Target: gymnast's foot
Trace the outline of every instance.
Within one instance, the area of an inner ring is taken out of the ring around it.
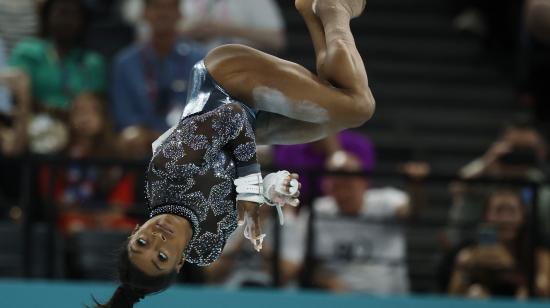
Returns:
[[[351,18],[355,18],[361,15],[364,10],[366,6],[366,0],[314,0],[312,4],[312,9],[315,14],[319,16],[325,12],[329,10],[331,11],[336,10],[343,10],[347,12]],[[296,0],[297,3],[301,0]],[[303,2],[308,2],[307,0]]]

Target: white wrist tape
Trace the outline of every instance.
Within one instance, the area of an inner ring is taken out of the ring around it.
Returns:
[[[261,173],[255,173],[239,178],[234,181],[237,193],[237,200],[248,201],[256,203],[260,206],[265,203],[276,207],[279,219],[279,224],[284,225],[284,217],[282,207],[286,204],[296,207],[299,203],[298,197],[299,189],[299,182],[295,179],[290,180],[287,193],[284,183],[290,176],[289,171],[280,171],[278,172],[268,174],[265,179],[262,179]]]
[[[261,173],[255,173],[233,180],[236,187],[237,196],[237,200],[249,201],[261,204],[265,203],[263,181]]]

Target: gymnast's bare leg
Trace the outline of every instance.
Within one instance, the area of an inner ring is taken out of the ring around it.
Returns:
[[[365,0],[296,0],[295,4],[305,21],[313,41],[317,60],[317,76],[299,65],[242,45],[226,45],[212,50],[205,59],[206,67],[214,79],[234,98],[258,110],[264,111],[257,122],[257,143],[262,144],[288,144],[310,142],[347,128],[360,126],[374,114],[375,102],[369,87],[367,76],[363,61],[357,50],[349,25],[351,18],[359,15],[364,8]]]

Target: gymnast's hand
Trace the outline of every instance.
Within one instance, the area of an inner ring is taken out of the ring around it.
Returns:
[[[237,203],[238,221],[238,225],[240,226],[244,225],[244,236],[252,242],[256,251],[260,251],[262,247],[262,243],[265,236],[262,232],[261,228],[260,215],[260,204],[253,202],[249,201],[239,200]]]
[[[252,242],[256,250],[260,251],[262,247],[262,243],[265,236],[262,232],[261,227],[260,208],[261,204],[249,201],[239,200],[237,202],[238,222],[239,226],[244,225],[244,236]],[[271,181],[273,185],[266,186],[266,190],[271,191],[270,196],[271,202],[279,205],[278,210],[283,206],[288,204],[295,207],[300,204],[298,198],[300,193],[301,183],[297,182],[299,177],[298,174],[291,174],[284,171],[285,177],[280,180]],[[281,223],[282,221],[282,216],[279,216]],[[279,176],[281,176],[281,172],[278,172]]]

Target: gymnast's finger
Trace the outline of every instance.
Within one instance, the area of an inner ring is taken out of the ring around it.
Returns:
[[[293,207],[297,207],[300,203],[300,200],[297,198],[293,198],[289,200],[288,200],[287,204]]]
[[[260,207],[257,206],[250,210],[250,215],[254,223],[253,232],[254,239],[255,238],[260,237],[262,234],[260,216]]]
[[[246,208],[245,204],[246,203],[238,201],[240,202],[237,202],[237,209],[238,221],[238,225],[240,226],[244,224]]]

